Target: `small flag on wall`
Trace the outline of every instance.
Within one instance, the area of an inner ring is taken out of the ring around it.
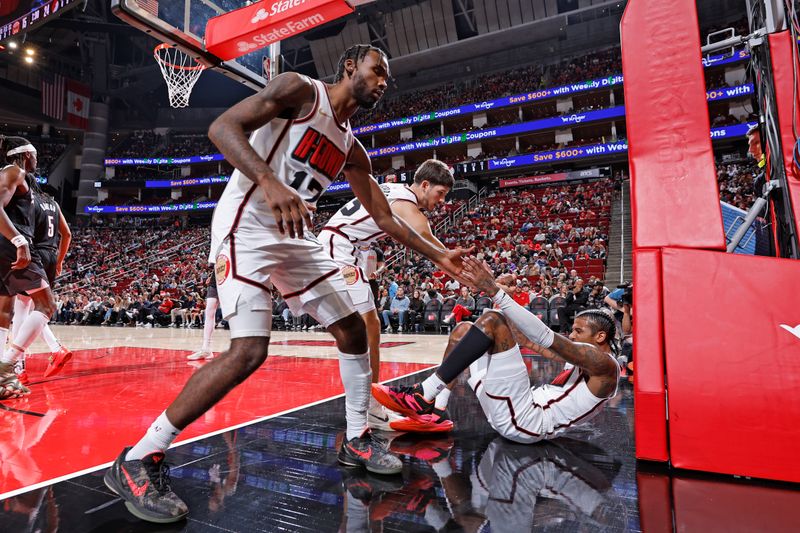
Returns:
[[[63,120],[64,116],[65,88],[65,79],[62,75],[44,74],[41,79],[42,103],[42,114],[58,120]]]
[[[71,125],[84,129],[88,127],[89,110],[91,93],[90,88],[86,85],[80,83],[70,79],[67,79],[67,122]]]

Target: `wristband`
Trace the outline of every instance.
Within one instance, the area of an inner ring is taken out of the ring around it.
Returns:
[[[15,247],[19,248],[23,246],[28,246],[28,242],[26,238],[22,235],[18,235],[11,239],[11,243],[15,245]]]

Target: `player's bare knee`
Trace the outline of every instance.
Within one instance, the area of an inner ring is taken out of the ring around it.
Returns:
[[[496,311],[492,310],[484,313],[475,321],[475,326],[491,337],[500,330],[504,328],[508,330],[508,325],[504,316]]]
[[[366,327],[363,318],[357,313],[353,313],[329,326],[328,330],[336,339],[339,350],[345,353],[362,353],[366,352],[368,348]]]
[[[473,323],[468,321],[464,321],[457,324],[453,329],[450,334],[450,340],[455,342],[459,342],[466,334],[473,325]]]
[[[269,337],[244,337],[242,338],[236,338],[231,340],[231,346],[227,353],[227,359],[226,363],[236,369],[237,378],[237,382],[243,381],[260,367],[267,358]]]
[[[32,298],[34,305],[34,310],[40,312],[48,317],[52,316],[56,309],[56,305],[52,293],[46,289],[33,294]]]
[[[0,327],[7,328],[10,326],[12,318],[13,304],[13,299],[9,297],[0,297]]]

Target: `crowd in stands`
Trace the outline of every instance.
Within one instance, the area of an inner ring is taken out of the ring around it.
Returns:
[[[107,157],[114,158],[141,157],[148,157],[155,154],[156,151],[162,143],[162,136],[151,130],[138,130],[125,137],[114,146],[109,149]]]
[[[61,139],[40,139],[36,140],[31,140],[36,147],[37,151],[38,167],[38,171],[45,175],[50,168],[63,153],[67,145],[65,140]]]
[[[112,225],[93,224],[74,228],[73,243],[65,264],[65,275],[59,282],[56,322],[91,325],[200,326],[203,317],[205,290],[211,271],[207,264],[209,234],[207,226],[189,226],[175,219],[163,218],[157,221],[143,217],[121,217]],[[452,220],[453,213],[464,204],[444,204],[428,215],[433,228],[445,221],[448,225],[437,235],[449,246],[478,246],[475,252],[479,258],[486,260],[498,274],[508,272],[518,276],[520,291],[527,294],[528,302],[540,296],[547,298],[561,296],[566,301],[572,291],[592,293],[592,286],[603,279],[612,192],[611,181],[603,180],[588,183],[496,191],[471,209],[464,209],[458,221]],[[480,295],[470,293],[418,255],[412,256],[397,244],[387,239],[378,243],[389,265],[379,276],[378,310],[387,318],[386,328],[397,327],[392,301],[401,286],[413,304],[409,311],[433,299],[463,298],[458,302],[469,311]],[[276,327],[308,329],[317,325],[309,316],[294,317],[279,299],[275,304]],[[335,212],[336,206],[318,210],[315,217],[319,227]],[[410,330],[420,326],[417,313],[412,320],[401,325]],[[456,321],[471,316],[460,309]]]
[[[720,200],[745,211],[751,207],[754,201],[754,195],[755,191],[754,182],[754,177],[757,173],[755,162],[748,160],[747,162],[729,163],[721,163],[717,165],[717,178],[719,186]],[[761,191],[758,191],[760,197]]]
[[[613,49],[563,61],[559,64],[545,68],[540,65],[524,67],[486,75],[473,79],[445,84],[435,88],[408,92],[384,100],[372,111],[357,114],[351,121],[354,126],[369,124],[457,106],[489,99],[494,99],[548,87],[558,86],[619,73],[621,68],[619,47]]]
[[[464,218],[439,237],[448,246],[476,246],[477,257],[486,261],[497,274],[510,273],[518,277],[521,290],[533,297],[542,296],[549,298],[559,295],[566,299],[579,278],[588,286],[603,280],[610,215],[612,188],[608,180],[572,186],[542,187],[497,192],[466,213]],[[459,293],[461,288],[455,280],[445,281],[443,273],[437,271],[430,263],[416,256],[394,264],[382,280],[388,292],[379,296],[380,311],[391,311],[391,289],[393,284],[404,288],[405,294],[413,295],[417,290],[426,304],[431,296],[443,300],[461,296],[476,299],[481,295]],[[396,251],[397,245],[387,242],[386,251],[388,258]],[[384,323],[384,327],[390,328],[392,324]]]
[[[163,135],[151,130],[137,130],[123,138],[114,146],[109,149],[108,158],[154,157],[184,157],[196,155],[205,155],[219,152],[204,132],[192,133],[167,133]]]

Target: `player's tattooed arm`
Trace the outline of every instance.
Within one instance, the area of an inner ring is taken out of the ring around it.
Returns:
[[[359,141],[355,139],[353,148],[344,169],[345,175],[352,188],[354,193],[368,212],[373,218],[380,229],[399,242],[424,255],[453,277],[460,279],[461,267],[461,256],[472,250],[448,250],[438,246],[425,239],[401,218],[393,213],[389,204],[379,186],[371,174],[372,169],[368,155]]]
[[[610,374],[615,374],[616,370],[614,366],[616,363],[606,354],[602,352],[592,345],[580,342],[574,342],[559,334],[555,334],[553,343],[550,348],[559,357],[585,370],[592,376]]]

